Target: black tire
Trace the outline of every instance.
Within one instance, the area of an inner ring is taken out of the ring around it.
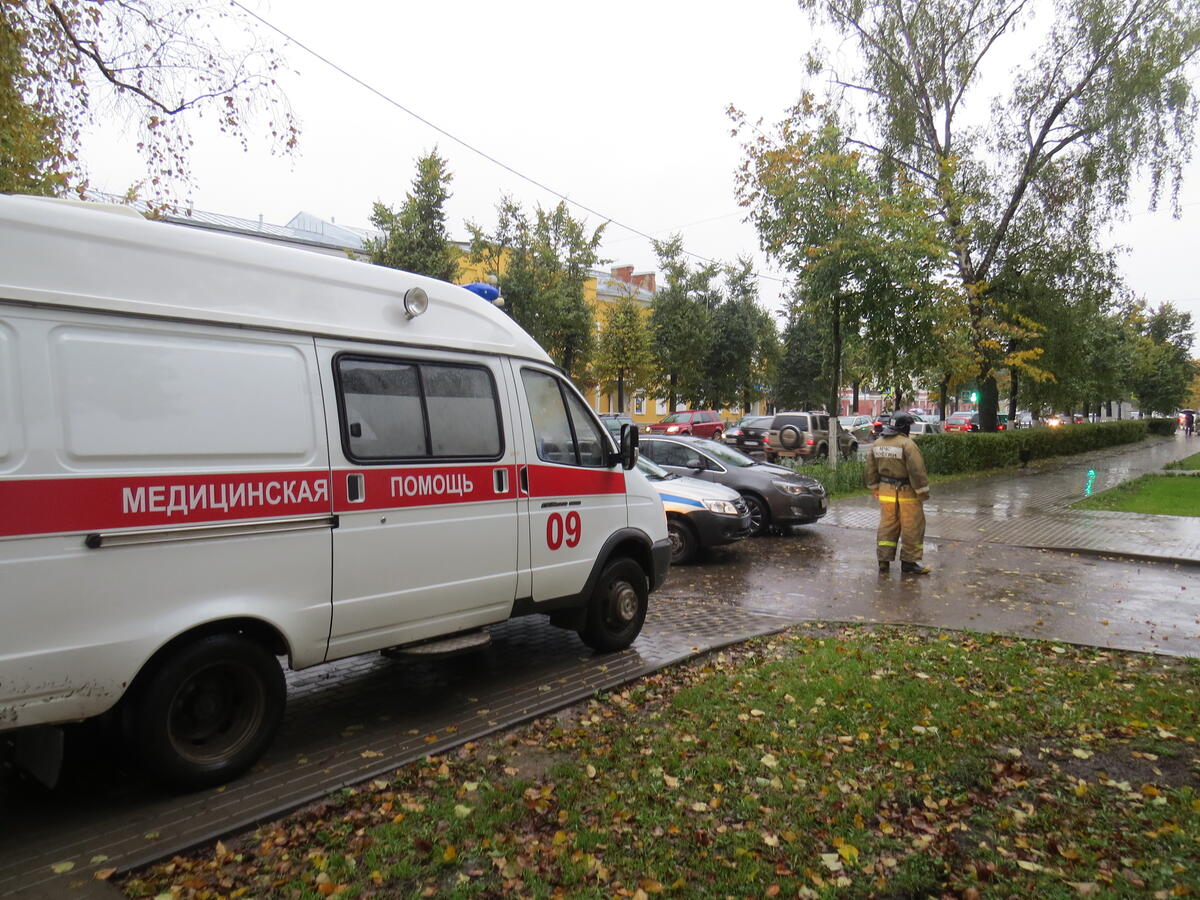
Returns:
[[[768,534],[771,528],[771,517],[769,507],[763,499],[753,494],[743,493],[742,496],[750,511],[751,519],[751,536],[758,536]]]
[[[845,460],[850,460],[856,456],[858,449],[858,443],[853,443],[846,448],[841,457]]]
[[[627,558],[619,558],[612,561],[605,567],[597,581],[589,602],[585,625],[579,632],[581,638],[591,648],[600,652],[614,652],[628,648],[640,633],[648,608],[648,589],[646,575],[638,564]]]
[[[285,678],[279,662],[269,651],[243,635],[217,633],[169,652],[155,668],[142,674],[132,694],[127,698],[124,711],[126,739],[149,771],[158,780],[186,789],[197,789],[227,782],[252,766],[271,743],[279,727],[286,700]]]
[[[675,517],[668,517],[667,528],[672,547],[671,558],[671,565],[680,565],[692,561],[697,555],[699,548],[699,542],[691,527],[684,521]]]
[[[724,432],[719,430],[713,434],[712,440],[719,442],[722,442],[724,438]]]
[[[802,439],[800,430],[792,425],[786,425],[781,430],[779,434],[779,442],[782,447],[789,450],[794,450],[799,447]]]

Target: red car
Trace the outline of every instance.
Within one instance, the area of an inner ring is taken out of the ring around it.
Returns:
[[[960,412],[951,415],[945,419],[943,426],[945,432],[978,432],[980,428],[980,415],[976,412]],[[997,414],[997,431],[1004,431],[1008,429],[1008,414]]]
[[[669,414],[662,420],[647,427],[646,432],[675,435],[689,435],[721,441],[725,427],[724,423],[717,410],[684,410]]]

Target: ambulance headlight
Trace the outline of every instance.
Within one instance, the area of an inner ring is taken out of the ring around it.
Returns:
[[[423,313],[427,310],[429,303],[429,299],[427,293],[423,288],[417,287],[412,287],[404,294],[403,303],[405,311],[408,318],[413,318]]]

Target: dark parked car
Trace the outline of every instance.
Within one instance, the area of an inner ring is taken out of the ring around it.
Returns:
[[[767,460],[772,461],[781,458],[793,458],[805,461],[828,458],[830,416],[822,412],[795,412],[778,413],[772,421],[768,437]],[[850,458],[857,452],[858,442],[849,432],[838,429],[839,452],[843,458]]]
[[[746,453],[751,453],[765,450],[770,426],[773,416],[745,416],[724,432],[724,442],[730,446],[734,446]]]
[[[671,541],[671,565],[689,563],[705,549],[735,542],[751,534],[752,521],[748,506],[743,497],[731,488],[710,481],[677,475],[662,468],[645,456],[640,456],[636,465],[660,495],[667,517],[668,534]]]
[[[815,522],[828,511],[828,499],[824,488],[817,480],[784,467],[758,461],[735,449],[718,442],[697,438],[644,435],[640,441],[641,453],[668,471],[726,485],[740,493],[750,510],[754,534],[763,534],[771,528]]]
[[[671,413],[659,422],[647,426],[646,431],[652,433],[692,435],[720,440],[726,427],[717,410],[685,410]]]
[[[627,424],[637,430],[639,426],[633,418],[625,414],[617,413],[600,413],[599,417],[601,421],[612,436],[614,440],[619,442],[621,426]]]

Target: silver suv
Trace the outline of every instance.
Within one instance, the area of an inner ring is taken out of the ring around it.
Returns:
[[[769,462],[784,458],[792,458],[808,461],[827,458],[829,443],[829,415],[823,412],[803,411],[779,412],[772,421],[767,439],[766,455]],[[858,443],[853,435],[843,429],[838,430],[839,451],[842,457],[848,459],[857,453]]]

